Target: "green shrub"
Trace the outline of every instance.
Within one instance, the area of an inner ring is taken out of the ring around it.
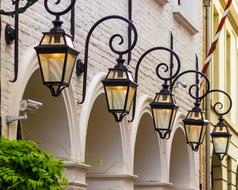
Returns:
[[[52,155],[43,151],[34,143],[30,141],[26,141],[22,140],[16,141],[17,140],[12,141],[0,137],[0,189],[3,190],[64,190],[60,183],[65,184],[68,182],[62,173],[63,169],[63,161],[57,159]]]

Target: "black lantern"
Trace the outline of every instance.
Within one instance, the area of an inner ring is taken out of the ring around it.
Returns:
[[[39,45],[35,47],[38,57],[38,59],[43,80],[43,82],[51,91],[53,96],[59,96],[61,92],[64,88],[69,86],[76,59],[79,52],[75,50],[73,43],[72,37],[65,32],[61,27],[62,22],[58,21],[54,22],[55,27],[49,32],[43,33],[43,37]]]
[[[118,122],[122,121],[122,119],[125,115],[129,114],[135,95],[135,90],[136,92],[137,85],[135,82],[131,72],[123,65],[124,61],[123,59],[117,59],[118,63],[113,69],[109,69],[107,76],[102,82],[103,83],[107,101],[108,109],[114,116],[116,121]]]
[[[43,37],[39,45],[35,47],[37,54],[41,72],[43,81],[44,84],[50,89],[53,96],[59,96],[61,92],[64,88],[69,86],[76,59],[79,52],[75,50],[72,37],[66,33],[60,26],[64,23],[60,20],[60,16],[68,12],[74,8],[75,0],[71,1],[70,6],[61,12],[55,12],[49,9],[48,5],[48,1],[46,0],[44,4],[47,11],[51,14],[56,16],[56,20],[53,23],[54,27],[48,32],[43,33]]]
[[[172,130],[176,116],[178,108],[179,108],[177,105],[171,92],[168,85],[164,84],[163,87],[163,88],[160,92],[156,94],[154,101],[150,104],[152,112],[154,125],[155,130],[157,131],[162,139],[166,138],[168,139]]]
[[[203,141],[205,135],[207,124],[208,126],[209,122],[205,117],[205,112],[201,110],[200,106],[199,108],[199,103],[195,103],[195,107],[191,110],[188,113],[186,117],[183,121],[185,130],[187,143],[191,146],[192,150],[197,151],[198,151],[199,145],[201,145]]]
[[[213,144],[214,148],[214,152],[219,158],[221,161],[227,154],[230,142],[231,136],[232,136],[229,132],[227,126],[224,121],[224,119],[220,118],[217,124],[214,128],[212,133],[211,134]]]

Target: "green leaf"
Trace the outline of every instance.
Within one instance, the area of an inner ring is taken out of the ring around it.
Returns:
[[[11,141],[4,138],[0,138],[0,189],[3,190],[64,190],[60,183],[67,185],[67,180],[63,174],[63,161],[58,159],[54,156],[42,150],[34,143],[30,141]]]

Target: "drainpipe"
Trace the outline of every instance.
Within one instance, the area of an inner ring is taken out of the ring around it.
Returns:
[[[205,13],[205,37],[206,35],[205,43],[206,55],[207,55],[209,47],[211,40],[211,0],[203,0],[204,7]],[[210,151],[210,127],[208,124],[206,135],[206,148],[205,146],[206,154],[206,190],[211,190],[211,170]],[[207,119],[210,120],[210,100],[208,96],[206,99],[206,103],[205,107],[207,115]],[[207,75],[207,76],[210,80],[210,70],[209,68]]]

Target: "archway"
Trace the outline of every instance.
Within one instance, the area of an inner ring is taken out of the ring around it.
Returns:
[[[190,166],[188,150],[188,146],[187,146],[185,137],[184,133],[181,128],[178,128],[175,133],[172,142],[171,152],[170,161],[170,181],[172,184],[172,190],[186,190],[190,189],[191,184],[190,173]]]
[[[70,129],[67,115],[67,111],[65,105],[64,100],[62,96],[56,98],[52,97],[49,89],[43,85],[39,70],[36,70],[32,75],[29,80],[26,87],[24,92],[23,99],[30,99],[38,101],[44,104],[39,110],[32,114],[28,114],[28,119],[21,122],[21,130],[23,139],[29,139],[39,144],[39,146],[45,150],[54,154],[57,156],[67,160],[71,158],[71,146]]]
[[[147,113],[145,113],[141,118],[139,126],[137,133],[135,148],[134,163],[134,174],[138,176],[135,183],[134,188],[136,190],[145,190],[149,188],[156,189],[160,186],[160,182],[159,184],[160,179],[161,171],[160,148],[157,134],[154,130],[152,117]]]
[[[119,181],[120,175],[124,174],[126,170],[126,163],[123,162],[123,156],[121,135],[120,128],[119,124],[115,121],[113,116],[108,112],[107,107],[105,95],[101,93],[97,98],[94,103],[90,115],[88,125],[86,141],[86,147],[85,160],[86,164],[91,165],[91,169],[87,173],[86,180],[88,184],[87,190],[102,190],[123,186],[122,182]]]

